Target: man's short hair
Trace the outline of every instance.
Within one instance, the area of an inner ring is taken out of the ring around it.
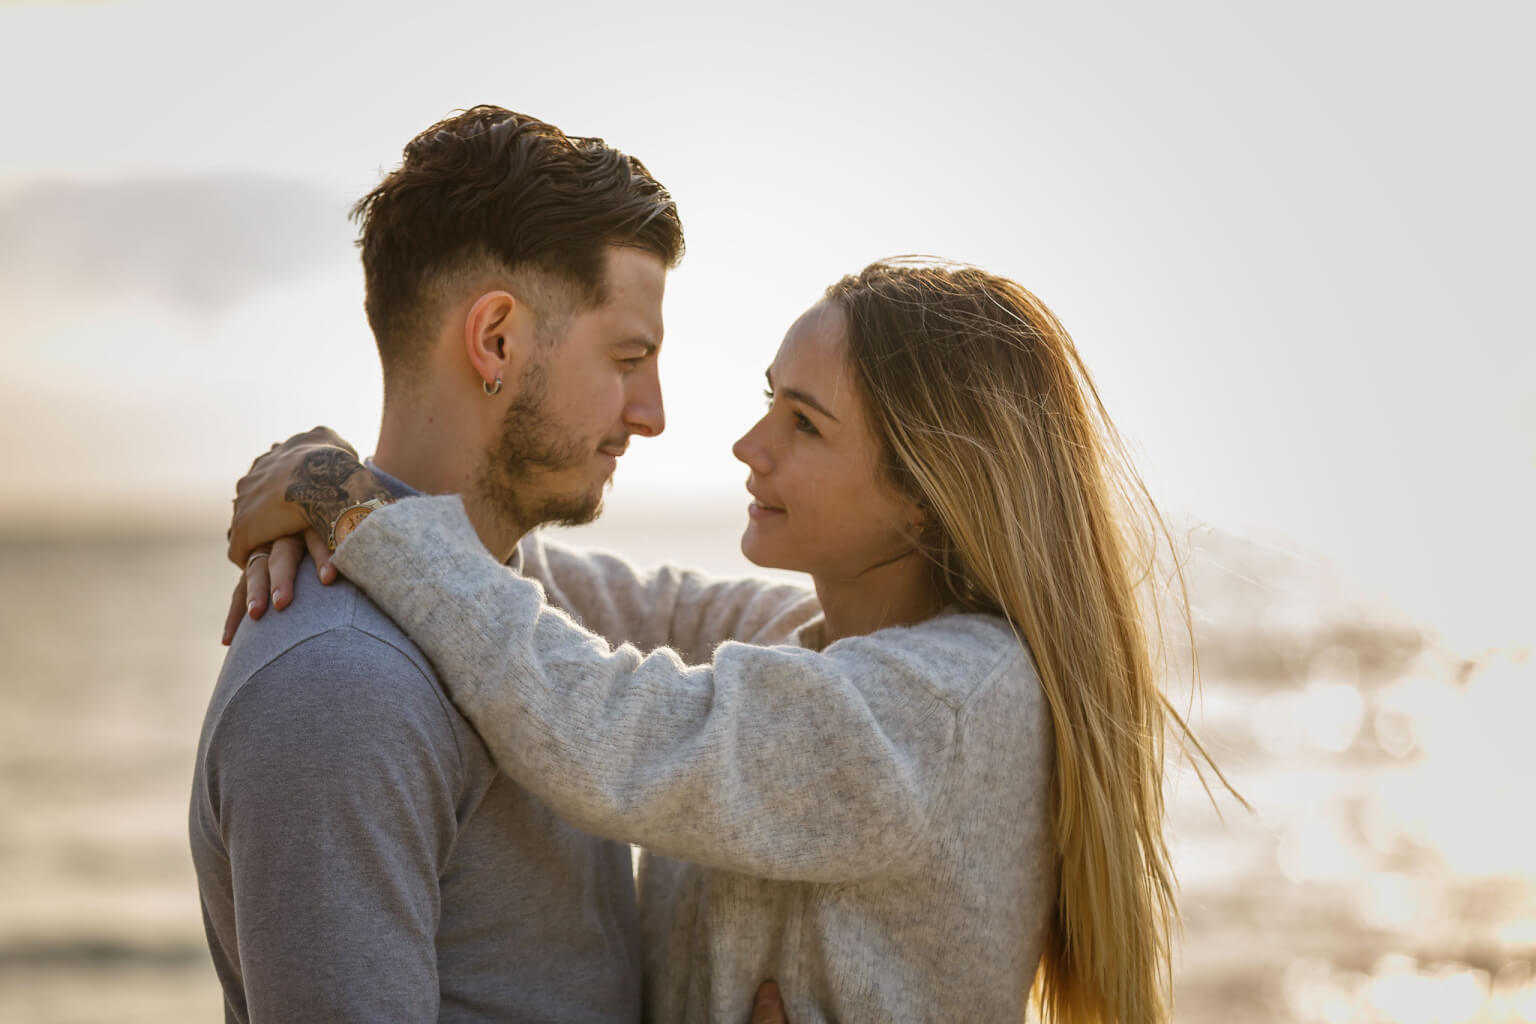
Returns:
[[[557,285],[571,312],[606,302],[605,253],[610,244],[633,246],[654,253],[670,268],[681,259],[685,243],[675,201],[639,160],[609,146],[600,138],[570,137],[552,124],[499,107],[483,105],[462,111],[422,131],[404,148],[402,164],[352,208],[365,273],[366,311],[387,377],[397,368],[417,364],[437,331],[445,283],[487,267],[507,275],[506,287],[519,274]]]

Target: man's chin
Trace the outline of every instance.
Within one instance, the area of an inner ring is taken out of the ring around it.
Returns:
[[[545,503],[538,518],[540,523],[562,526],[579,526],[588,524],[596,520],[603,510],[604,489],[600,486],[585,493],[550,498]]]
[[[579,504],[573,504],[562,509],[558,518],[550,520],[554,525],[571,527],[586,525],[596,520],[601,514],[603,510],[603,497],[599,494],[595,499]]]

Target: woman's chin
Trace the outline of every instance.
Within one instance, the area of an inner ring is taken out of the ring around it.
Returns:
[[[739,548],[744,557],[754,564],[762,567],[762,563],[756,553],[756,546],[753,542],[751,526],[750,522],[740,538]]]
[[[739,546],[742,554],[753,564],[762,568],[775,569],[789,568],[781,564],[771,556],[755,535],[754,524],[749,522],[743,533]]]

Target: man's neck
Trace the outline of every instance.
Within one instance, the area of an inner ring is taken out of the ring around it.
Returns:
[[[499,561],[506,562],[512,558],[521,540],[534,526],[512,522],[502,509],[488,507],[478,500],[478,494],[470,491],[463,494],[465,510],[482,543]]]
[[[467,493],[473,484],[474,464],[469,454],[475,445],[455,442],[447,433],[434,430],[432,417],[426,416],[413,423],[400,423],[403,418],[386,415],[372,459],[380,469],[413,488],[426,494]]]
[[[374,466],[410,487],[424,494],[461,494],[482,541],[498,560],[505,561],[511,557],[522,537],[531,527],[480,514],[473,500],[479,443],[466,439],[450,418],[414,410],[408,415],[386,408],[377,445],[370,461]]]

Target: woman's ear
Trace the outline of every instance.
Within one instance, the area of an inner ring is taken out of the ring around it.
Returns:
[[[517,380],[536,344],[534,317],[527,305],[505,290],[486,292],[474,301],[466,315],[463,328],[463,340],[467,357],[487,394],[493,395],[500,392],[502,381]]]
[[[930,542],[937,536],[939,529],[938,517],[926,500],[919,498],[913,500],[910,506],[910,516],[909,523],[912,535],[920,540]]]
[[[926,504],[916,497],[907,496],[903,502],[904,508],[903,523],[905,531],[908,537],[914,540],[921,537],[927,528],[931,520]]]

